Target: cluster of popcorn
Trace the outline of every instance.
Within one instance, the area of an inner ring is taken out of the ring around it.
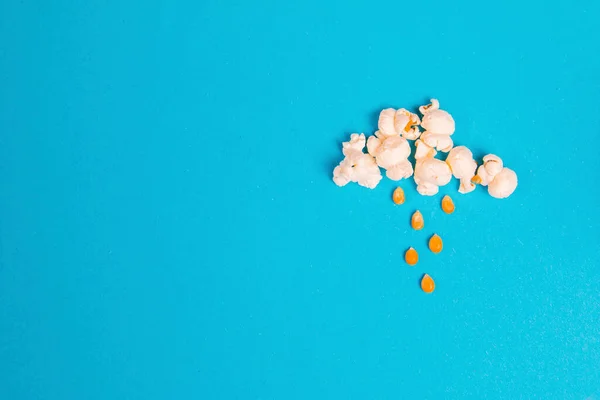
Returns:
[[[447,111],[440,109],[438,100],[432,98],[430,104],[418,108],[423,117],[402,108],[397,110],[390,108],[381,111],[378,122],[378,130],[367,139],[364,134],[353,133],[349,141],[343,143],[343,153],[345,157],[333,172],[333,180],[339,187],[354,182],[371,189],[376,187],[382,178],[380,167],[384,169],[388,178],[397,181],[413,176],[419,194],[430,196],[437,194],[440,186],[448,185],[453,175],[460,183],[458,192],[465,194],[473,191],[477,184],[487,186],[489,194],[496,198],[505,198],[511,195],[517,187],[518,182],[516,173],[503,165],[502,159],[490,153],[483,158],[483,165],[478,167],[471,151],[465,146],[455,146],[451,137],[455,131],[455,121]],[[415,168],[407,158],[412,154],[408,140],[415,140]],[[446,161],[436,158],[437,152],[448,153]]]

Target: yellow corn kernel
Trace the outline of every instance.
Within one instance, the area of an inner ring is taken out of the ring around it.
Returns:
[[[418,261],[418,254],[416,250],[414,248],[410,247],[405,253],[405,259],[406,263],[412,266],[416,265]]]
[[[435,234],[430,238],[429,243],[429,248],[432,252],[437,254],[441,252],[443,248],[443,244],[442,240],[440,236],[436,234]]]
[[[405,195],[403,190],[401,187],[397,187],[394,191],[392,197],[394,203],[398,205],[403,204],[405,201]]]
[[[424,222],[423,215],[417,210],[412,216],[411,221],[411,225],[413,229],[417,230],[421,230],[424,226]]]
[[[450,214],[454,212],[455,210],[455,206],[450,196],[446,195],[445,195],[442,200],[441,205],[442,209],[445,213]]]
[[[427,274],[425,274],[422,278],[421,282],[421,286],[422,290],[426,293],[431,293],[434,291],[435,287],[435,283],[433,279]]]

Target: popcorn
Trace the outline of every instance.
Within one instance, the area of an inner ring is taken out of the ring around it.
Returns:
[[[425,130],[421,136],[421,140],[431,147],[433,147],[442,152],[447,152],[451,150],[453,146],[453,142],[450,136],[455,132],[455,121],[449,113],[443,110],[439,109],[439,103],[437,99],[431,99],[431,104],[419,107],[419,111],[423,114],[421,125]]]
[[[421,133],[418,127],[421,121],[417,115],[403,108],[396,110],[392,108],[388,108],[381,111],[378,122],[378,127],[380,132],[380,136],[385,137],[400,135],[409,140],[415,140],[419,137]]]
[[[424,158],[430,157],[434,157],[437,153],[437,151],[433,148],[424,143],[422,140],[418,140],[414,143],[416,144],[415,159],[418,160]]]
[[[471,180],[475,175],[477,164],[473,157],[472,153],[466,146],[456,146],[449,153],[446,162],[450,167],[454,177],[460,180],[459,193],[465,194],[474,190],[476,186]]]
[[[372,189],[376,187],[382,178],[380,170],[372,156],[363,152],[366,141],[364,134],[360,134],[353,133],[349,142],[343,142],[343,153],[345,157],[333,171],[333,180],[339,186],[344,186],[350,182],[355,182],[362,186]]]
[[[439,190],[439,186],[444,186],[450,182],[452,175],[449,165],[444,161],[434,158],[436,153],[434,149],[430,147],[420,139],[415,142],[417,146],[416,155],[416,162],[414,174],[414,179],[417,184],[417,191],[422,195],[426,195],[431,196],[437,194]]]
[[[364,134],[352,134],[349,141],[343,143],[342,150],[345,157],[333,171],[333,180],[339,186],[343,186],[352,181],[369,188],[375,188],[382,178],[380,167],[386,170],[386,176],[395,181],[414,176],[419,194],[431,196],[439,193],[439,187],[448,184],[453,176],[460,181],[458,192],[464,194],[475,190],[477,183],[487,187],[490,195],[497,198],[504,198],[510,196],[516,188],[518,180],[515,172],[503,166],[502,159],[490,153],[484,159],[484,164],[478,168],[471,151],[465,146],[455,146],[451,137],[455,131],[455,122],[451,114],[441,109],[437,99],[432,99],[430,104],[419,107],[422,118],[403,108],[399,109],[389,108],[381,110],[378,121],[378,130],[367,140]],[[408,159],[411,154],[411,147],[408,140],[415,140],[416,147],[414,168]],[[442,208],[448,213],[454,206],[450,197],[443,199]],[[397,204],[402,204],[401,192],[397,190],[392,197]],[[436,158],[438,151],[449,153],[444,162]],[[421,134],[420,125],[426,130]]]
[[[494,176],[498,174],[503,168],[503,163],[501,159],[497,156],[492,154],[488,154],[483,158],[484,164],[478,168],[476,179],[475,177],[474,182],[486,186],[493,180]]]
[[[488,193],[493,197],[501,199],[509,197],[515,190],[518,184],[517,174],[512,170],[508,168],[503,168],[495,177],[492,182],[488,186]]]
[[[374,136],[369,137],[367,143],[367,147],[369,154],[375,157],[377,164],[381,167],[387,170],[386,173],[387,177],[395,181],[412,176],[413,172],[412,164],[407,160],[411,152],[410,146],[405,138],[398,135],[386,136],[381,131],[377,131]]]
[[[366,143],[366,139],[364,134],[360,134],[352,133],[350,141],[342,143],[342,151],[345,157],[355,155],[358,153],[362,154]]]
[[[478,168],[477,175],[473,178],[473,182],[479,183],[483,186],[488,186],[488,192],[492,197],[499,198],[505,198],[511,195],[515,190],[518,184],[517,174],[512,170],[503,166],[502,160],[497,155],[489,154],[483,158],[484,164]]]

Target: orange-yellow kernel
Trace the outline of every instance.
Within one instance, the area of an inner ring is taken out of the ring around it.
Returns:
[[[445,195],[442,200],[441,205],[442,209],[445,213],[450,214],[454,212],[455,211],[455,207],[453,202],[451,198],[447,195]]]
[[[482,180],[477,174],[476,176],[474,176],[471,180],[472,183],[477,184],[481,184]]]
[[[434,253],[439,253],[441,252],[443,247],[443,243],[441,238],[439,235],[435,234],[430,238],[429,243],[429,249]]]
[[[394,191],[392,197],[394,203],[399,205],[404,203],[405,201],[405,195],[403,190],[401,187],[397,187]]]
[[[433,279],[427,274],[425,274],[422,279],[421,282],[421,286],[422,290],[426,293],[431,293],[434,291],[435,287],[435,283]]]
[[[411,220],[411,224],[412,228],[416,230],[420,230],[423,229],[424,225],[424,220],[422,214],[417,210],[412,216]]]
[[[414,248],[410,247],[405,253],[405,259],[406,263],[412,266],[416,265],[418,261],[418,254],[416,250]]]

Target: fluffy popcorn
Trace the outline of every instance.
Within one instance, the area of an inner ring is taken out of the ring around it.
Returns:
[[[488,187],[488,192],[492,197],[499,198],[505,198],[511,195],[515,190],[518,184],[517,174],[512,170],[503,166],[502,160],[497,155],[489,154],[483,158],[484,164],[478,168],[476,178],[475,176],[474,181]]]
[[[343,142],[343,153],[345,157],[339,165],[333,170],[333,180],[339,186],[344,186],[350,182],[355,182],[362,186],[372,189],[376,187],[382,178],[380,169],[375,161],[374,157],[363,152],[366,141],[365,134],[359,134],[353,133],[349,142]]]
[[[501,199],[509,197],[515,190],[518,184],[517,174],[512,170],[508,168],[503,168],[495,177],[492,182],[488,185],[488,193],[493,197]]]
[[[368,151],[375,159],[377,164],[386,170],[386,176],[395,181],[412,176],[413,172],[412,164],[408,161],[411,151],[410,146],[405,138],[398,135],[390,136],[383,135],[381,131],[377,131],[374,136],[369,137],[367,144]]]
[[[342,150],[343,154],[347,157],[351,155],[356,155],[356,153],[362,153],[366,143],[366,138],[364,134],[360,134],[353,133],[351,136],[350,141],[342,143]]]
[[[418,140],[415,142],[416,148],[415,155],[415,159],[418,160],[422,158],[430,157],[434,157],[437,153],[437,151],[433,148],[424,143],[422,140]]]
[[[458,146],[453,148],[449,153],[446,162],[450,167],[454,177],[460,180],[459,193],[465,194],[474,190],[476,186],[471,180],[475,175],[477,164],[473,157],[472,153],[466,146]]]
[[[423,114],[421,125],[425,130],[421,136],[421,140],[427,144],[428,146],[436,148],[438,151],[447,152],[451,150],[453,146],[453,142],[450,136],[455,132],[455,122],[452,116],[444,110],[439,109],[439,103],[437,99],[431,99],[431,104],[419,107],[419,111]]]
[[[422,195],[431,196],[437,194],[439,190],[439,186],[444,186],[450,182],[452,175],[449,165],[445,162],[434,157],[436,153],[434,149],[429,146],[421,140],[417,140],[416,144],[417,148],[416,153],[416,163],[414,173],[414,179],[417,185],[417,191]]]
[[[498,198],[504,198],[510,196],[516,188],[518,181],[516,173],[504,166],[500,158],[492,154],[485,156],[483,165],[478,168],[471,151],[465,146],[455,146],[451,137],[455,131],[455,122],[451,114],[441,109],[437,99],[432,99],[430,104],[419,107],[422,118],[404,108],[398,109],[390,108],[381,110],[378,121],[378,130],[367,140],[364,134],[352,134],[349,141],[343,143],[342,150],[345,157],[333,171],[333,181],[341,187],[352,181],[369,188],[375,188],[383,177],[379,168],[384,168],[388,178],[396,181],[413,176],[417,186],[417,191],[422,195],[434,195],[439,192],[439,187],[448,184],[453,175],[460,181],[458,193],[468,193],[474,190],[477,183],[486,186],[491,196]],[[408,140],[416,140],[415,167],[408,161],[411,150]],[[438,151],[449,153],[445,161],[436,158]],[[420,125],[425,131],[421,134]]]
[[[400,135],[410,140],[415,140],[419,137],[420,133],[418,126],[421,122],[419,117],[415,114],[403,108],[396,110],[392,108],[388,108],[381,111],[378,122],[378,128],[380,133],[380,137],[386,137]]]
[[[486,186],[493,180],[494,176],[498,174],[503,168],[503,161],[497,156],[492,154],[488,154],[483,158],[484,164],[480,166],[477,172],[477,177],[476,181],[484,186]]]

